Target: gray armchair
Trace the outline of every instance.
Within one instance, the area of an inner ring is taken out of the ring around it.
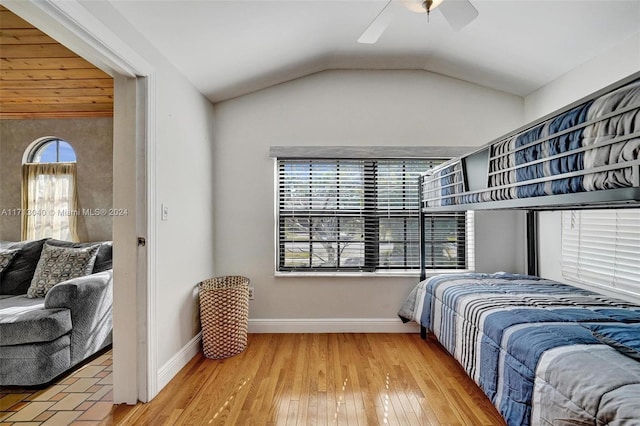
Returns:
[[[113,292],[112,270],[70,280],[56,285],[47,293],[44,303],[44,309],[51,309],[61,308],[70,310],[72,326],[70,336],[70,354],[71,365],[74,365],[111,343]]]

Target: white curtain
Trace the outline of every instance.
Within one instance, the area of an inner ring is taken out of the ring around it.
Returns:
[[[78,241],[76,226],[78,213],[76,183],[76,163],[44,163],[40,164],[23,164],[23,201],[22,240],[34,240],[49,237],[69,241]]]

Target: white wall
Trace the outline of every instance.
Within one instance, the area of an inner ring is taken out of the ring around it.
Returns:
[[[164,81],[158,78],[156,165],[156,206],[151,206],[159,217],[161,203],[169,208],[168,221],[161,221],[158,216],[156,224],[156,273],[158,349],[158,364],[163,365],[199,332],[199,312],[196,286],[200,281],[215,276],[214,258],[213,209],[215,202],[213,195],[213,105],[183,79],[171,78]]]
[[[388,278],[300,277],[274,277],[274,160],[269,158],[269,147],[273,145],[296,146],[364,146],[481,145],[521,125],[523,113],[522,98],[439,75],[421,71],[326,71],[215,105],[215,237],[217,274],[239,274],[248,276],[255,287],[255,299],[250,306],[250,320],[273,319],[353,319],[372,318],[397,319],[396,313],[404,297],[417,282],[415,277]],[[522,270],[522,253],[512,248],[522,246],[522,220],[517,214],[504,213],[494,216],[479,213],[478,220],[478,271]]]
[[[632,74],[640,71],[640,33],[578,67],[525,98],[525,116],[527,122],[551,113],[558,109]],[[561,258],[561,214],[557,212],[544,212],[539,215],[539,274],[546,278],[563,281],[560,262]]]
[[[535,92],[525,97],[525,122],[530,122],[546,115],[623,78],[636,72],[640,71],[640,33],[639,33],[567,73]]]
[[[539,249],[538,256],[538,263],[539,275],[545,278],[556,280],[561,282],[565,282],[562,276],[561,267],[561,229],[562,215],[560,211],[554,211],[552,212],[540,212],[538,216],[538,245]]]

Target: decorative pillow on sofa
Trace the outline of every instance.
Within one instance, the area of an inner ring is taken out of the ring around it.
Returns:
[[[97,253],[100,246],[101,245],[97,244],[82,248],[62,247],[57,247],[45,243],[30,286],[27,292],[27,297],[31,298],[40,297],[44,297],[49,290],[55,285],[61,282],[74,278],[91,274],[93,269]]]
[[[0,275],[1,277],[2,273],[7,267],[13,258],[20,250],[19,249],[1,250],[0,248]]]
[[[96,244],[100,244],[100,247],[98,251],[92,273],[102,272],[109,269],[112,269],[112,241],[90,242],[78,243],[54,239],[47,240],[47,244],[54,246],[61,247],[81,248],[85,248]]]
[[[612,347],[622,353],[636,360],[640,361],[640,323],[632,324],[604,324],[592,325],[589,327],[595,337],[603,343]]]
[[[7,242],[5,241],[0,242],[0,249],[4,250],[8,249],[10,250],[17,249],[19,250],[0,276],[0,294],[5,295],[22,295],[26,294],[31,282],[44,244],[47,239],[43,239],[35,241]]]

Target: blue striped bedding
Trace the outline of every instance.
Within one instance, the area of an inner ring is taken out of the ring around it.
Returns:
[[[415,320],[433,333],[446,350],[454,356],[473,380],[477,383],[503,416],[509,425],[558,424],[557,414],[562,412],[562,421],[587,420],[570,424],[595,424],[603,418],[609,419],[606,423],[614,422],[621,404],[613,404],[608,410],[598,405],[603,401],[586,391],[597,384],[583,383],[580,375],[567,377],[555,384],[552,379],[558,377],[555,365],[562,362],[563,357],[548,358],[544,371],[537,371],[542,356],[571,348],[578,350],[577,356],[586,363],[580,367],[587,370],[603,363],[628,364],[632,366],[624,377],[629,383],[609,383],[607,378],[602,377],[603,388],[610,392],[615,388],[622,396],[620,400],[640,401],[640,363],[599,339],[593,331],[601,325],[640,324],[640,306],[561,283],[531,276],[501,273],[495,274],[476,274],[437,275],[418,284],[398,313],[405,320]],[[625,407],[640,419],[640,403],[635,407]],[[622,330],[640,337],[640,326]],[[534,401],[545,401],[545,406],[535,406]],[[562,388],[563,401],[555,394]]]
[[[447,186],[451,183],[449,174],[453,167],[461,167],[459,162],[441,169],[436,168],[427,174],[434,178],[424,190],[443,198],[428,201],[428,207],[506,200],[629,187],[634,186],[631,165],[624,165],[612,170],[594,171],[599,167],[620,164],[640,159],[640,80],[636,80],[611,92],[584,103],[518,134],[491,144],[491,158],[486,190],[470,193],[465,192],[462,185]],[[561,176],[568,173],[582,171],[589,173],[576,176]],[[526,183],[534,179],[557,177],[543,182]]]

